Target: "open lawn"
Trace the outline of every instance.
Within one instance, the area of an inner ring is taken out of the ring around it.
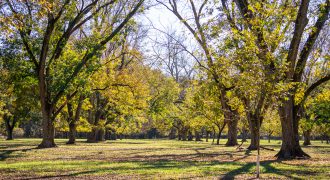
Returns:
[[[240,179],[254,178],[256,153],[255,151],[238,150],[234,147],[217,146],[206,142],[185,142],[173,140],[135,140],[131,139],[125,140],[108,141],[103,143],[91,144],[83,142],[86,140],[78,140],[77,145],[65,145],[66,140],[58,139],[56,141],[59,147],[50,149],[35,149],[41,139],[20,139],[11,141],[0,140],[0,179],[36,179],[41,178],[64,179],[179,179],[183,178],[192,179],[231,179],[235,178]],[[277,151],[262,150],[261,153],[261,178],[268,179],[274,178],[285,179],[330,179],[330,145],[322,144],[319,142],[312,142],[312,146],[302,148],[313,157],[308,160],[301,160],[279,161],[275,160],[274,156],[280,147],[280,141],[273,141],[269,144],[266,140],[261,143],[266,147],[275,149]],[[246,147],[249,143],[245,143],[242,147]],[[224,144],[225,140],[220,141]]]

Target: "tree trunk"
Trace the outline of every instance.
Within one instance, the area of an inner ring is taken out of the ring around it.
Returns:
[[[187,130],[186,129],[182,129],[182,141],[186,141],[187,139]]]
[[[241,136],[242,134],[242,142],[247,142],[247,129],[243,128],[242,131]]]
[[[175,139],[176,137],[176,128],[174,127],[172,127],[169,134],[169,139]]]
[[[178,140],[181,141],[182,139],[182,130],[178,130]]]
[[[75,144],[76,142],[76,123],[75,121],[71,121],[69,124],[69,139],[67,143],[68,144]]]
[[[238,119],[232,116],[231,116],[230,120],[226,122],[228,122],[228,129],[227,140],[228,138],[226,145],[227,146],[234,146],[238,145],[237,138],[237,131]]]
[[[193,135],[190,129],[188,132],[188,141],[192,141],[193,139]]]
[[[201,141],[201,137],[199,132],[197,131],[195,131],[195,141]]]
[[[212,139],[212,144],[214,144],[215,138],[215,128],[213,128],[213,132],[212,137],[213,141]]]
[[[7,136],[6,140],[13,140],[13,130],[15,126],[16,122],[16,118],[14,116],[13,119],[12,126],[10,123],[12,117],[5,115],[4,114],[3,120],[4,118],[6,128]]]
[[[52,110],[51,109],[49,104],[45,104],[43,108],[42,106],[42,115],[43,117],[42,122],[42,126],[43,136],[41,144],[39,144],[38,148],[48,148],[57,147],[54,140],[55,138],[55,129],[53,121],[51,117]]]
[[[306,146],[311,145],[310,139],[311,131],[312,130],[306,130],[308,131],[304,131],[303,134],[304,138],[304,142],[303,145]]]
[[[13,140],[13,128],[7,128],[7,136],[6,140]]]
[[[67,105],[68,112],[69,118],[68,117],[69,129],[69,139],[67,143],[68,144],[75,144],[76,142],[76,125],[80,118],[81,110],[84,98],[84,96],[80,95],[78,102],[78,103],[75,114],[74,116],[73,110],[73,106],[72,104],[68,102]],[[70,97],[70,95],[68,95],[67,98],[68,100]]]
[[[305,158],[310,157],[309,155],[304,152],[303,151],[299,143],[298,124],[298,122],[297,111],[294,106],[293,97],[291,96],[288,101],[283,102],[282,106],[279,107],[279,113],[281,122],[282,130],[282,143],[280,151],[275,156],[279,159]]]
[[[209,133],[211,132],[207,131],[206,132],[206,142],[208,142],[209,137]]]
[[[271,134],[269,132],[268,137],[268,143],[270,143],[271,138]]]
[[[257,150],[258,146],[258,139],[260,127],[258,127],[258,118],[253,115],[254,114],[249,114],[248,117],[249,124],[250,134],[251,141],[249,147],[246,149],[251,150]]]
[[[219,130],[217,138],[217,143],[215,144],[220,145],[221,132],[219,128]]]

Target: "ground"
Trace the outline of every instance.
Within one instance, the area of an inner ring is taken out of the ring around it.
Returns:
[[[213,145],[209,142],[194,142],[170,140],[135,140],[131,139],[125,140],[108,141],[103,143],[85,143],[85,140],[78,140],[77,145],[66,145],[64,139],[56,139],[58,147],[49,149],[35,149],[41,139],[19,139],[11,141],[0,140],[0,179],[45,179],[49,178],[56,179],[182,179],[249,179],[255,177],[255,169],[256,151],[246,151],[245,149],[237,150],[236,147],[226,147],[223,145]],[[330,176],[330,145],[324,144],[320,142],[313,141],[311,146],[302,148],[313,157],[307,160],[299,160],[279,161],[275,160],[274,156],[280,147],[280,141],[271,141],[271,144],[264,140],[262,142],[264,147],[275,149],[275,151],[265,150],[261,150],[261,179],[328,179]],[[248,143],[244,143],[242,147],[247,147]],[[221,143],[225,143],[224,139]]]

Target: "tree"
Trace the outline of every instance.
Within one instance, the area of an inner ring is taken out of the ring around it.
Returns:
[[[35,91],[36,82],[31,72],[30,73],[31,67],[28,63],[24,62],[25,55],[20,51],[21,45],[14,37],[12,40],[2,40],[2,45],[0,51],[0,80],[1,84],[0,93],[0,101],[2,102],[1,109],[2,118],[4,122],[6,128],[7,136],[7,140],[13,140],[13,132],[14,128],[18,126],[22,122],[26,121],[29,117],[30,113],[38,106],[36,99],[33,92]]]
[[[265,2],[250,2],[246,0],[234,1],[245,25],[250,32],[256,45],[256,54],[265,66],[265,74],[271,75],[266,80],[273,85],[275,83],[280,92],[277,97],[281,102],[279,109],[279,113],[281,118],[282,134],[282,144],[281,149],[277,156],[279,158],[309,157],[306,153],[303,152],[299,144],[299,136],[298,132],[299,120],[298,114],[301,104],[304,100],[295,101],[296,97],[301,86],[307,84],[303,76],[303,72],[307,70],[306,65],[309,60],[310,54],[316,49],[314,45],[328,18],[330,2],[328,0],[319,4],[319,14],[310,14],[314,22],[308,24],[307,21],[308,8],[310,4],[308,0],[302,0],[298,7],[298,11],[296,14],[296,8],[292,8],[291,4],[285,1],[272,4]],[[329,74],[314,80],[309,87],[306,88],[302,99],[304,99],[317,87],[329,79]],[[235,23],[237,21],[228,16],[232,28],[238,28]],[[302,48],[298,48],[304,40],[306,41]],[[292,34],[292,38],[286,39],[285,37]],[[282,13],[277,13],[279,9],[283,9]],[[294,23],[289,19],[295,19]],[[285,43],[291,44],[287,47]],[[317,59],[324,59],[324,56]]]

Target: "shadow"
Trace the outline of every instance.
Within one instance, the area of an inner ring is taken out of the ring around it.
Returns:
[[[284,176],[285,178],[292,179],[297,179],[297,177],[291,175],[295,174],[304,175],[304,174],[309,176],[313,175],[317,175],[317,172],[316,172],[311,169],[307,170],[293,169],[284,169],[282,170],[274,166],[273,163],[276,163],[287,164],[282,162],[284,161],[278,160],[265,160],[267,161],[262,161],[260,162],[261,170],[261,177],[262,179],[262,174],[274,174]],[[254,162],[252,163],[248,163],[239,168],[238,168],[227,173],[222,177],[219,178],[222,179],[235,179],[237,175],[247,175],[245,174],[255,175],[254,169],[252,170],[253,166],[255,168],[256,163]],[[252,178],[250,179],[254,179],[256,178]]]
[[[22,157],[18,155],[11,155],[12,153],[17,152],[26,152],[34,149],[38,149],[35,147],[31,148],[22,149],[14,150],[0,150],[0,161],[3,161],[10,157]]]

